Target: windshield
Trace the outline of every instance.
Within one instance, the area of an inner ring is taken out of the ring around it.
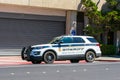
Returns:
[[[61,37],[56,37],[49,43],[52,44],[56,44],[60,42]]]

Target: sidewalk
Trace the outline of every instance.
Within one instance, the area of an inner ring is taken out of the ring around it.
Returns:
[[[120,56],[116,55],[114,56],[104,56],[97,58],[96,57],[96,61],[100,61],[113,62],[120,62]]]
[[[17,65],[26,64],[30,64],[32,63],[22,60],[20,56],[0,56],[0,66],[11,65]]]
[[[30,62],[28,62],[21,59],[21,56],[0,56],[0,66],[9,65],[16,65],[29,64],[33,64]],[[96,61],[111,62],[120,62],[120,56],[101,56],[103,57],[96,58]],[[70,61],[68,60],[66,61],[56,61],[53,63],[58,64],[70,64]],[[86,63],[85,60],[81,60],[80,63]],[[44,64],[44,63],[45,62],[41,63]]]
[[[25,60],[23,60],[22,61],[21,56],[0,56],[0,66],[8,65],[6,66],[11,65],[19,65],[28,64],[32,64],[32,63]],[[64,60],[66,61],[55,61],[54,64],[70,64],[70,61],[68,60]],[[85,60],[81,60],[80,63],[86,63]],[[41,64],[45,64],[43,61]]]

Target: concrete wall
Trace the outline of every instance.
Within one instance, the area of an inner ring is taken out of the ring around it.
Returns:
[[[49,8],[57,9],[72,10],[81,10],[80,6],[81,8],[81,3],[80,5],[81,1],[82,0],[0,0],[0,3],[3,4],[10,4],[17,5],[32,6],[36,7]],[[97,4],[99,1],[98,7],[99,5],[99,10],[100,10],[102,6],[106,1],[104,0],[92,0]]]
[[[63,9],[67,10],[65,9],[70,10],[77,10],[78,4],[82,1],[80,0],[0,0],[0,3],[7,4],[21,5],[28,6],[40,7],[44,8],[42,7],[47,8],[53,8],[56,9],[54,8],[59,9]]]
[[[70,34],[70,31],[73,26],[76,31],[77,23],[77,12],[73,11],[67,11],[66,14],[66,34]]]
[[[62,16],[66,16],[66,14],[64,10],[59,10],[44,8],[35,7],[27,6],[22,6],[16,5],[4,4],[0,4],[0,12],[5,12],[9,13],[7,12],[14,13],[18,13],[31,14],[44,15],[49,15]]]
[[[39,12],[43,12],[45,11],[39,11],[38,8],[49,9],[64,10],[73,10],[77,11],[75,10],[80,11],[84,11],[81,9],[83,9],[81,4],[81,0],[0,0],[0,11],[2,10],[6,10],[8,12],[12,11],[16,8],[18,8],[19,5],[19,8],[20,8],[21,5],[22,7],[21,6],[21,12],[30,12],[27,10],[29,9],[29,10],[34,7],[36,7],[30,11],[32,12],[30,13],[38,13],[39,15]],[[98,0],[93,0],[97,5],[98,1],[99,1],[98,7],[99,5],[99,10],[101,10],[102,6],[105,2],[105,0],[100,0],[100,1]],[[20,11],[17,10],[19,10],[19,9],[17,9],[14,11],[18,12],[20,12]],[[30,8],[26,8],[27,7],[28,7]],[[56,11],[51,11],[54,12]],[[62,12],[57,12],[60,13]],[[38,12],[36,12],[37,10]]]
[[[29,0],[0,0],[0,3],[12,4],[19,5],[28,5],[29,4]]]

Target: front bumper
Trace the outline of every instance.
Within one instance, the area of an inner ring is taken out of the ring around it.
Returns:
[[[31,53],[33,49],[32,50],[31,46],[27,47],[25,47],[22,49],[21,56],[23,60],[32,61],[42,61],[43,60],[42,56],[39,56],[31,54]]]
[[[42,56],[30,56],[29,62],[30,61],[43,61],[43,60]]]

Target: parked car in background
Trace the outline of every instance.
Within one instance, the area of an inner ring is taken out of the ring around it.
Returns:
[[[42,62],[43,61],[48,64],[50,64],[57,60],[70,60],[72,64],[73,63],[77,63],[81,60],[86,60],[88,62],[93,62],[95,59],[96,58],[101,56],[100,44],[96,41],[94,37],[90,36],[57,36],[59,37],[55,37],[50,43],[46,44],[33,45],[28,47],[25,47],[22,49],[21,56],[23,60],[31,61],[33,64],[37,64]]]

